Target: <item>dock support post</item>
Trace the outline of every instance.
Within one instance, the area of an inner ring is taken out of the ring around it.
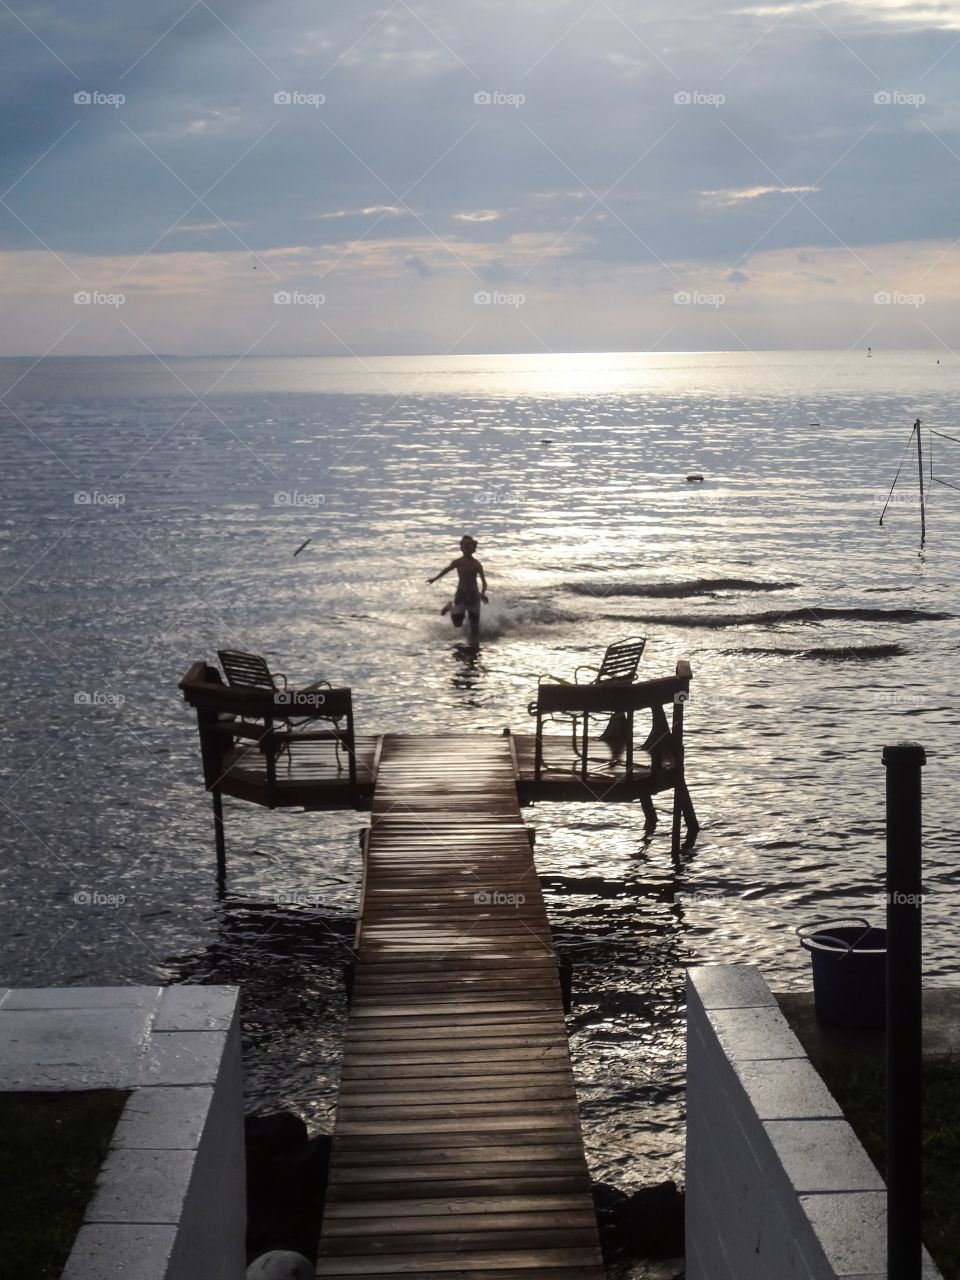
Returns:
[[[889,1280],[920,1280],[922,1269],[921,1213],[922,1209],[922,952],[921,769],[926,760],[923,746],[907,742],[883,748],[883,763],[886,768],[887,884],[886,1046],[887,1062],[887,1249]]]
[[[700,829],[700,825],[684,777],[679,784],[679,790],[681,810],[685,827],[688,847],[691,846]]]
[[[658,824],[658,815],[651,795],[641,794],[639,798],[644,815],[645,820],[644,833],[648,836],[653,834]]]
[[[681,800],[679,790],[676,786],[674,790],[673,803],[671,843],[671,853],[675,856],[679,855],[681,848],[680,832],[681,830]]]
[[[215,788],[212,792],[217,863],[217,874],[218,884],[222,890],[225,886],[226,874],[226,862],[225,839],[222,800],[220,791]]]
[[[683,809],[683,799],[682,795],[684,774],[683,713],[687,694],[677,694],[674,699],[671,733],[672,763],[675,775],[673,798],[671,852],[675,857],[679,854],[681,846],[680,839],[681,820]]]

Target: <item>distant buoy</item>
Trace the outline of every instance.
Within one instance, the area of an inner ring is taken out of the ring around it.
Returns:
[[[552,439],[548,438],[541,438],[539,443],[548,444],[553,443]]]
[[[687,482],[703,482],[704,478],[703,474],[697,473],[691,473],[686,476]]]

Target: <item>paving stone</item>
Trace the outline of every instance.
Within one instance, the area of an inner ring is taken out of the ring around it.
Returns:
[[[144,1086],[159,1085],[213,1084],[216,1080],[227,1040],[227,1033],[216,1031],[175,1031],[171,1032],[154,1032],[137,1065],[137,1083]]]
[[[179,985],[164,990],[154,1025],[155,1031],[229,1031],[238,1003],[238,988],[229,986],[199,985],[189,986]]]
[[[144,1280],[166,1280],[168,1266],[176,1235],[176,1228],[167,1225],[125,1224],[85,1224],[80,1229],[61,1280]]]
[[[777,1007],[710,1010],[708,1015],[723,1049],[732,1062],[762,1059],[792,1059],[805,1057],[802,1047]]]
[[[845,1120],[777,1120],[765,1122],[764,1128],[788,1176],[797,1192],[869,1191],[885,1189],[883,1181],[850,1127]]]
[[[213,1090],[211,1086],[159,1087],[137,1088],[130,1096],[115,1131],[112,1145],[117,1148],[132,1149],[174,1149],[193,1150],[198,1147],[213,1097]]]
[[[811,1195],[801,1197],[801,1203],[836,1274],[848,1280],[886,1280],[886,1192],[867,1193]],[[943,1280],[925,1248],[923,1252],[922,1280]]]
[[[808,1060],[797,1059],[736,1062],[732,1065],[760,1119],[765,1120],[819,1118],[842,1118],[842,1111],[818,1073]]]
[[[180,1219],[195,1159],[194,1151],[168,1150],[134,1150],[112,1149],[100,1170],[95,1193],[87,1210],[87,1222],[167,1223],[176,1225]]]
[[[757,967],[749,964],[695,966],[688,968],[687,973],[705,1009],[722,1009],[760,1006],[776,1008],[776,1000]]]
[[[132,1007],[138,1009],[154,1008],[159,1004],[163,988],[156,986],[119,986],[115,987],[78,987],[22,988],[10,991],[3,1005],[3,1013],[7,1010],[114,1009]]]
[[[127,1087],[132,1084],[137,1057],[149,1040],[150,1012],[143,1007],[127,1006],[122,1008],[0,1009],[0,1088],[45,1090],[52,1089],[84,1089],[102,1087]]]
[[[827,1257],[839,1276],[856,1276],[864,1274],[886,1274],[885,1215],[886,1192],[863,1192],[865,1193],[808,1195],[801,1197],[801,1204]]]

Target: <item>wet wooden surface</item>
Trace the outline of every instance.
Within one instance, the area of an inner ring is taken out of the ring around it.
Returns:
[[[346,1036],[332,1157],[317,1271],[323,1277],[428,1277],[432,1280],[600,1280],[604,1277],[566,1036],[556,958],[526,830],[517,803],[516,757],[509,737],[384,737],[366,854],[356,973]]]
[[[355,806],[356,796],[349,782],[347,750],[341,743],[338,753],[332,740],[306,740],[292,741],[290,748],[280,753],[276,762],[276,799],[278,806],[318,809]],[[221,785],[224,794],[262,804],[267,802],[267,775],[266,756],[256,743],[244,743],[231,748],[225,755]],[[370,792],[375,776],[375,758],[379,739],[375,736],[358,736],[356,742],[358,788]]]
[[[538,781],[535,776],[535,734],[514,734],[512,738],[517,762],[518,787],[521,803],[553,799],[566,801],[607,802],[629,801],[673,789],[677,773],[669,767],[653,772],[648,752],[637,749],[632,769],[628,772],[623,762],[614,762],[602,741],[591,741],[588,758],[588,772],[586,782],[580,776],[581,762],[572,749],[571,735],[553,732],[543,736],[543,767]]]

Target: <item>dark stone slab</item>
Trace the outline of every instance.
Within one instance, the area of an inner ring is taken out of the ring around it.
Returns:
[[[814,1058],[838,1052],[883,1055],[885,1047],[885,1032],[843,1028],[820,1023],[816,1018],[813,991],[774,993],[780,1009],[807,1053]],[[923,1052],[928,1057],[960,1054],[960,987],[926,988],[923,994]]]

